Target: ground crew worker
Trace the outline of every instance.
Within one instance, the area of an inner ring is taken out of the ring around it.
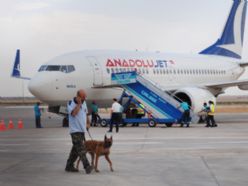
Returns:
[[[209,107],[205,101],[202,108],[203,109],[199,112],[198,113],[199,119],[198,123],[205,123],[207,118],[207,114],[209,110]]]
[[[187,127],[189,127],[190,117],[190,108],[188,103],[186,102],[182,102],[179,107],[180,107],[184,110],[181,120],[181,126],[179,127],[183,127],[184,123],[186,126]]]
[[[122,116],[123,108],[121,104],[117,102],[117,99],[115,98],[112,100],[114,101],[112,105],[111,112],[111,114],[110,127],[108,132],[112,132],[113,124],[117,125],[116,126],[116,130],[117,134],[119,131],[119,125],[122,121]]]
[[[144,105],[143,104],[139,104],[138,109],[137,107],[137,112],[136,117],[137,119],[141,119],[145,114],[144,109]],[[138,127],[139,125],[139,123],[133,123],[135,124],[133,125]]]
[[[92,111],[91,116],[92,116],[91,121],[91,126],[97,126],[97,120],[101,120],[101,119],[98,113],[98,107],[95,101],[92,101],[91,108]]]
[[[40,102],[37,102],[34,107],[35,117],[36,128],[43,128],[41,125],[41,110],[39,106],[40,106]]]
[[[207,123],[206,127],[217,127],[217,125],[214,119],[215,106],[213,102],[211,101],[209,101],[209,110],[207,118]]]
[[[74,163],[79,156],[83,164],[85,170],[87,174],[91,173],[91,172],[93,168],[94,167],[90,166],[89,162],[86,156],[86,149],[84,144],[85,140],[85,135],[86,129],[90,127],[89,117],[88,119],[87,112],[88,112],[86,103],[85,98],[86,98],[86,94],[84,90],[79,90],[76,97],[69,101],[67,106],[69,117],[69,127],[73,145],[66,165],[65,171],[70,172],[79,172],[77,171],[79,170],[74,167]]]

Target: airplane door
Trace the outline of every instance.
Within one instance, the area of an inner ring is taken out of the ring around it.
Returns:
[[[91,65],[93,69],[93,85],[96,86],[102,86],[103,84],[103,75],[102,68],[99,62],[96,57],[91,56],[87,57],[87,58]]]

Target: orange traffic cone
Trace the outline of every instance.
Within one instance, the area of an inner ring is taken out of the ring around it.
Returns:
[[[23,123],[21,119],[19,119],[18,122],[18,129],[23,129],[24,127]]]
[[[8,129],[14,129],[14,125],[12,120],[11,119],[9,120]]]
[[[4,120],[1,120],[0,123],[0,131],[5,131],[6,129],[5,125]]]

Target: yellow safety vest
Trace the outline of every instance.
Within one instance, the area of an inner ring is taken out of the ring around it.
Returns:
[[[137,114],[144,114],[144,110],[141,108],[137,108]]]
[[[211,104],[210,107],[210,113],[209,111],[208,115],[214,115],[215,109],[215,108],[214,104]]]

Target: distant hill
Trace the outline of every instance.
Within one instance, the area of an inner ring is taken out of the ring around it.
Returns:
[[[24,105],[29,104],[27,105],[32,104],[33,104],[39,101],[37,98],[33,97],[0,97],[0,104],[3,105],[21,105],[26,104]]]
[[[234,95],[235,96],[231,95],[222,95],[224,96],[219,96],[217,99],[217,103],[218,103],[222,104],[220,103],[226,104],[231,103],[244,104],[248,104],[248,95],[236,95],[238,96]]]

